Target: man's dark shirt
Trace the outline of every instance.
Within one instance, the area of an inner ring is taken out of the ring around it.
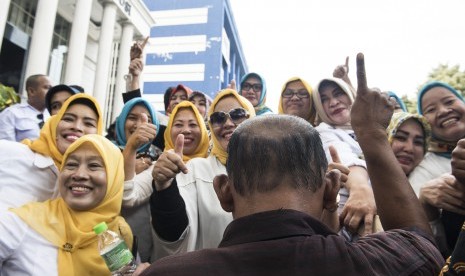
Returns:
[[[276,210],[251,215],[234,220],[226,229],[222,241],[217,249],[205,249],[185,254],[166,257],[155,262],[142,275],[437,275],[444,261],[440,253],[432,242],[433,238],[419,230],[394,230],[373,234],[351,243],[327,228],[324,224],[308,215],[298,211],[290,210]]]

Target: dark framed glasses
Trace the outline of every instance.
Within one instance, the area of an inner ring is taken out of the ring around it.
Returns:
[[[236,125],[240,124],[241,123],[248,118],[249,118],[249,115],[247,111],[243,108],[235,108],[237,109],[233,109],[226,113],[221,111],[212,113],[209,118],[210,124],[211,122],[212,127],[221,127],[226,122],[228,118]]]
[[[283,91],[282,96],[284,98],[292,98],[295,94],[298,98],[302,99],[303,98],[307,98],[310,96],[307,90],[303,89],[297,90],[287,89]]]
[[[260,92],[262,89],[262,84],[256,83],[257,84],[253,84],[246,82],[244,82],[241,87],[241,90],[248,91],[252,88],[254,92]]]

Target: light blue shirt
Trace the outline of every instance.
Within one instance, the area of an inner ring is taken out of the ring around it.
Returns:
[[[44,113],[37,110],[33,107],[27,103],[22,103],[20,104],[16,104],[7,108],[0,113],[0,139],[4,139],[12,141],[16,141],[20,142],[24,139],[29,139],[34,140],[38,138],[40,131],[39,124],[41,121],[37,116],[42,113],[44,122],[49,116],[48,111],[44,109]]]

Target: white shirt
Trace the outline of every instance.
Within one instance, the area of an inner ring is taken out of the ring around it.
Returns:
[[[366,168],[366,163],[363,159],[363,153],[360,146],[356,140],[349,135],[350,132],[353,133],[353,131],[348,131],[341,129],[333,127],[323,122],[315,128],[319,133],[321,138],[328,162],[332,161],[331,157],[329,153],[329,146],[331,145],[335,147],[341,160],[342,164],[348,167],[356,165]]]
[[[315,128],[320,134],[320,135],[328,163],[332,161],[329,151],[329,146],[332,145],[336,149],[342,164],[348,167],[355,166],[360,166],[366,168],[366,163],[363,157],[363,153],[359,144],[356,140],[348,134],[353,134],[353,130],[338,129],[323,122]],[[339,192],[340,198],[338,212],[341,212],[348,199],[349,195],[347,188],[341,188]]]
[[[153,191],[152,182],[153,178],[152,177],[152,171],[154,167],[156,160],[150,167],[140,173],[135,175],[133,179],[125,181],[124,184],[123,202],[122,203],[123,207],[131,207],[138,206],[144,203],[147,203]]]
[[[34,152],[27,146],[18,142],[14,142],[0,139],[0,210],[5,210],[11,207],[18,207],[26,203],[33,201],[43,201],[57,197],[58,191],[56,183],[58,172],[52,158]]]
[[[185,203],[189,224],[177,242],[168,242],[159,238],[154,231],[154,251],[152,255],[154,261],[165,256],[179,253],[183,253],[206,248],[217,248],[223,236],[223,233],[226,227],[232,220],[232,214],[223,210],[217,197],[213,187],[213,180],[216,175],[222,174],[226,174],[226,170],[225,166],[221,164],[217,158],[213,156],[205,158],[195,158],[187,162],[188,174],[179,173],[176,178],[180,193]]]
[[[40,114],[44,115],[43,116],[43,120],[44,122],[49,116],[47,109],[42,113],[30,105],[26,103],[22,103],[13,105],[7,108],[0,113],[0,139],[4,139],[12,141],[16,141],[20,142],[24,139],[31,139],[33,140],[39,138],[40,129],[39,124],[42,120],[41,120],[36,117]]]
[[[4,276],[31,275],[44,275],[51,276],[58,275],[57,259],[58,253],[58,248],[52,244],[31,228],[21,219],[15,214],[9,211],[0,210],[0,275]]]
[[[430,180],[440,177],[443,173],[451,173],[451,160],[448,158],[429,152],[428,152],[418,166],[410,173],[409,177],[409,181],[417,197],[419,197],[420,189],[424,184]]]

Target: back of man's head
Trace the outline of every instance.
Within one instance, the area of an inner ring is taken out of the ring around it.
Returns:
[[[227,173],[237,193],[243,196],[250,195],[257,192],[262,193],[271,191],[280,185],[289,185],[293,188],[315,191],[323,184],[325,173],[327,169],[327,161],[319,134],[308,122],[298,117],[285,115],[266,115],[247,120],[238,127],[234,132],[228,146]]]
[[[39,84],[39,79],[43,77],[47,77],[46,75],[42,74],[34,74],[36,75],[32,75],[27,78],[25,86],[27,91],[29,87],[35,89],[40,83]]]

